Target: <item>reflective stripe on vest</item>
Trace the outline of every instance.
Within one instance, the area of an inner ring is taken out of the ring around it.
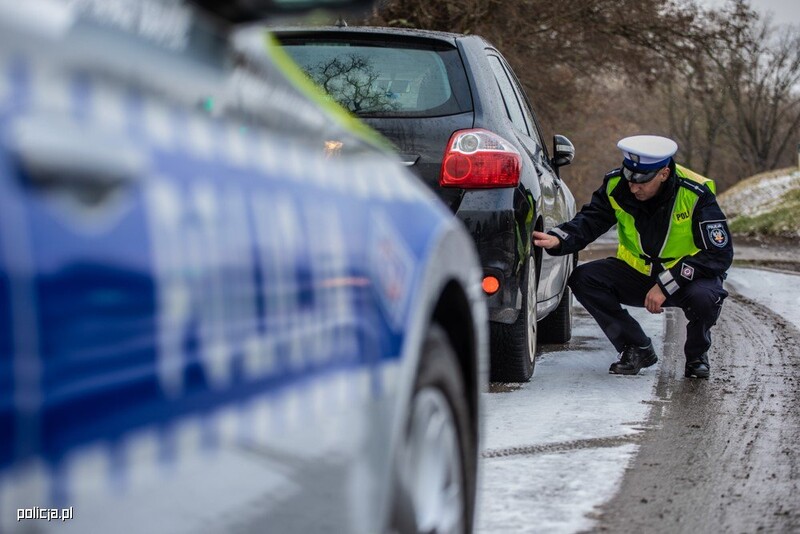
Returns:
[[[648,257],[642,249],[640,236],[635,226],[634,218],[621,207],[611,194],[621,179],[620,175],[610,179],[607,185],[606,193],[615,212],[619,244],[616,257],[647,276],[651,275],[653,263],[657,263],[667,269],[673,266],[684,256],[696,254],[700,250],[695,246],[692,228],[692,216],[699,195],[689,188],[678,185],[678,189],[673,207],[665,240],[657,258]],[[715,185],[713,181],[676,164],[676,173],[678,177],[687,179],[706,187],[714,193]]]

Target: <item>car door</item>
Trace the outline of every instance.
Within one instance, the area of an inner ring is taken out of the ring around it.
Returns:
[[[541,196],[536,205],[537,209],[542,217],[546,228],[554,225],[559,216],[560,209],[559,182],[551,168],[542,142],[528,106],[508,65],[499,54],[490,54],[488,59],[493,70],[513,123],[517,126],[515,130],[516,136],[531,162],[535,171]],[[543,254],[537,296],[539,309],[545,313],[551,299],[557,298],[563,284],[563,258]],[[532,228],[526,228],[528,236],[532,232]]]
[[[544,220],[544,228],[547,229],[572,219],[575,213],[574,199],[572,194],[553,167],[551,161],[538,120],[518,79],[508,64],[503,61],[522,106],[524,114],[531,130],[531,136],[540,148],[538,162],[547,180],[552,182],[554,195],[552,203],[543,210]],[[549,312],[557,304],[562,290],[566,285],[566,280],[571,271],[572,256],[550,256],[551,266],[550,280],[546,283],[543,289],[540,284],[539,302],[544,306],[539,310],[540,317]]]

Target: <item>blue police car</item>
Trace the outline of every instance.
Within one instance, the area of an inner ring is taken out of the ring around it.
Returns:
[[[472,529],[477,457],[479,394],[486,375],[486,314],[474,244],[447,209],[383,147],[384,142],[310,89],[279,48],[264,39],[266,53],[252,58],[230,42],[232,24],[311,5],[315,2],[126,0],[0,0],[0,532],[466,532]],[[320,2],[335,7],[359,4],[354,0]]]

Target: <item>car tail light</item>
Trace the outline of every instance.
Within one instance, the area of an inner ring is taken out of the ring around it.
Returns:
[[[449,140],[442,164],[439,184],[443,187],[476,188],[514,187],[518,185],[520,177],[521,157],[517,149],[502,137],[483,129],[457,130]]]

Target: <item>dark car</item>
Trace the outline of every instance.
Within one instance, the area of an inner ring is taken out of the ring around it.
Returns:
[[[538,340],[564,343],[571,337],[571,298],[566,282],[575,260],[572,256],[552,257],[531,246],[530,233],[570,220],[575,212],[574,197],[559,176],[558,168],[571,162],[575,150],[567,138],[556,135],[551,156],[532,108],[514,73],[498,50],[480,36],[403,29],[337,27],[274,29],[288,54],[332,97],[393,142],[402,158],[444,201],[470,231],[479,251],[491,323],[491,376],[496,381],[526,381],[532,374]]]
[[[299,6],[353,4],[357,1],[202,0],[195,4],[171,0],[0,0],[0,532],[155,533],[279,532],[469,532],[475,503],[480,395],[488,362],[486,313],[477,255],[469,235],[439,200],[400,164],[379,136],[330,103],[277,48],[260,39],[258,58],[236,47],[233,22]]]

